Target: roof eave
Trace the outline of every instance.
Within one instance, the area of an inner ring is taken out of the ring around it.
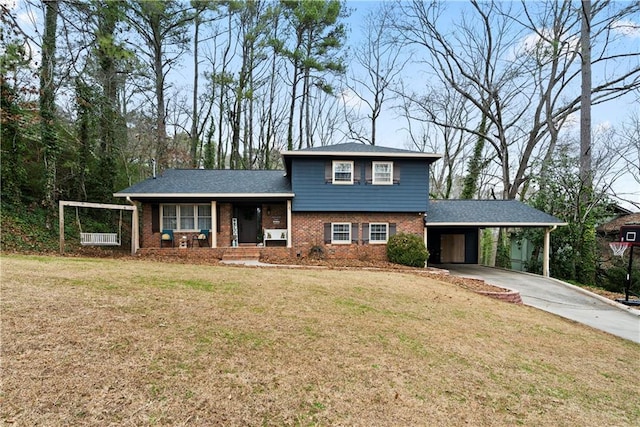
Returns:
[[[310,151],[306,152],[298,151],[282,151],[281,154],[284,157],[288,156],[293,157],[377,157],[400,158],[411,158],[437,160],[443,157],[443,154],[431,153],[420,153],[418,152],[412,153],[376,152],[359,152],[337,151]]]
[[[523,222],[452,222],[431,222],[427,221],[426,224],[427,227],[432,226],[445,226],[449,227],[456,226],[489,227],[542,227],[565,226],[569,223],[559,223],[529,222],[531,223]]]
[[[129,197],[133,199],[142,198],[227,198],[231,197],[238,198],[292,198],[296,195],[293,193],[129,193],[120,192],[112,194],[115,197]]]

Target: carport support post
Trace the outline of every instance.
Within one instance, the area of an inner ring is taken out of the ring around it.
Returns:
[[[549,265],[550,243],[550,234],[553,229],[548,227],[544,229],[544,235],[543,258],[543,277],[550,277]]]

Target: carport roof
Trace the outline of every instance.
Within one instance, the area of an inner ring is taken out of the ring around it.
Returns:
[[[492,227],[543,227],[567,225],[559,219],[516,200],[432,200],[429,203],[426,221],[426,226],[469,226]]]

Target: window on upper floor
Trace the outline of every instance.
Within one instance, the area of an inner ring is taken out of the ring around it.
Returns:
[[[377,185],[393,185],[393,162],[377,162],[373,161],[372,164],[373,173],[372,180],[372,184]]]
[[[354,180],[354,161],[332,161],[332,184],[353,184]]]
[[[204,229],[209,230],[212,223],[211,204],[193,205],[172,205],[166,204],[161,206],[162,229],[166,229],[186,231],[195,231]]]

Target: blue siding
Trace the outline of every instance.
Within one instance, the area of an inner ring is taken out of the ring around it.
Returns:
[[[399,184],[389,185],[374,185],[365,183],[365,165],[377,160],[389,161],[391,159],[365,159],[361,158],[351,159],[346,155],[344,158],[336,158],[332,160],[355,160],[355,168],[361,167],[361,181],[352,185],[337,185],[325,182],[325,165],[333,159],[324,158],[304,159],[293,159],[291,168],[292,188],[295,195],[292,207],[292,211],[349,211],[372,212],[427,212],[429,183],[429,162],[422,159],[418,160],[394,159],[394,169],[399,168],[400,174]]]

